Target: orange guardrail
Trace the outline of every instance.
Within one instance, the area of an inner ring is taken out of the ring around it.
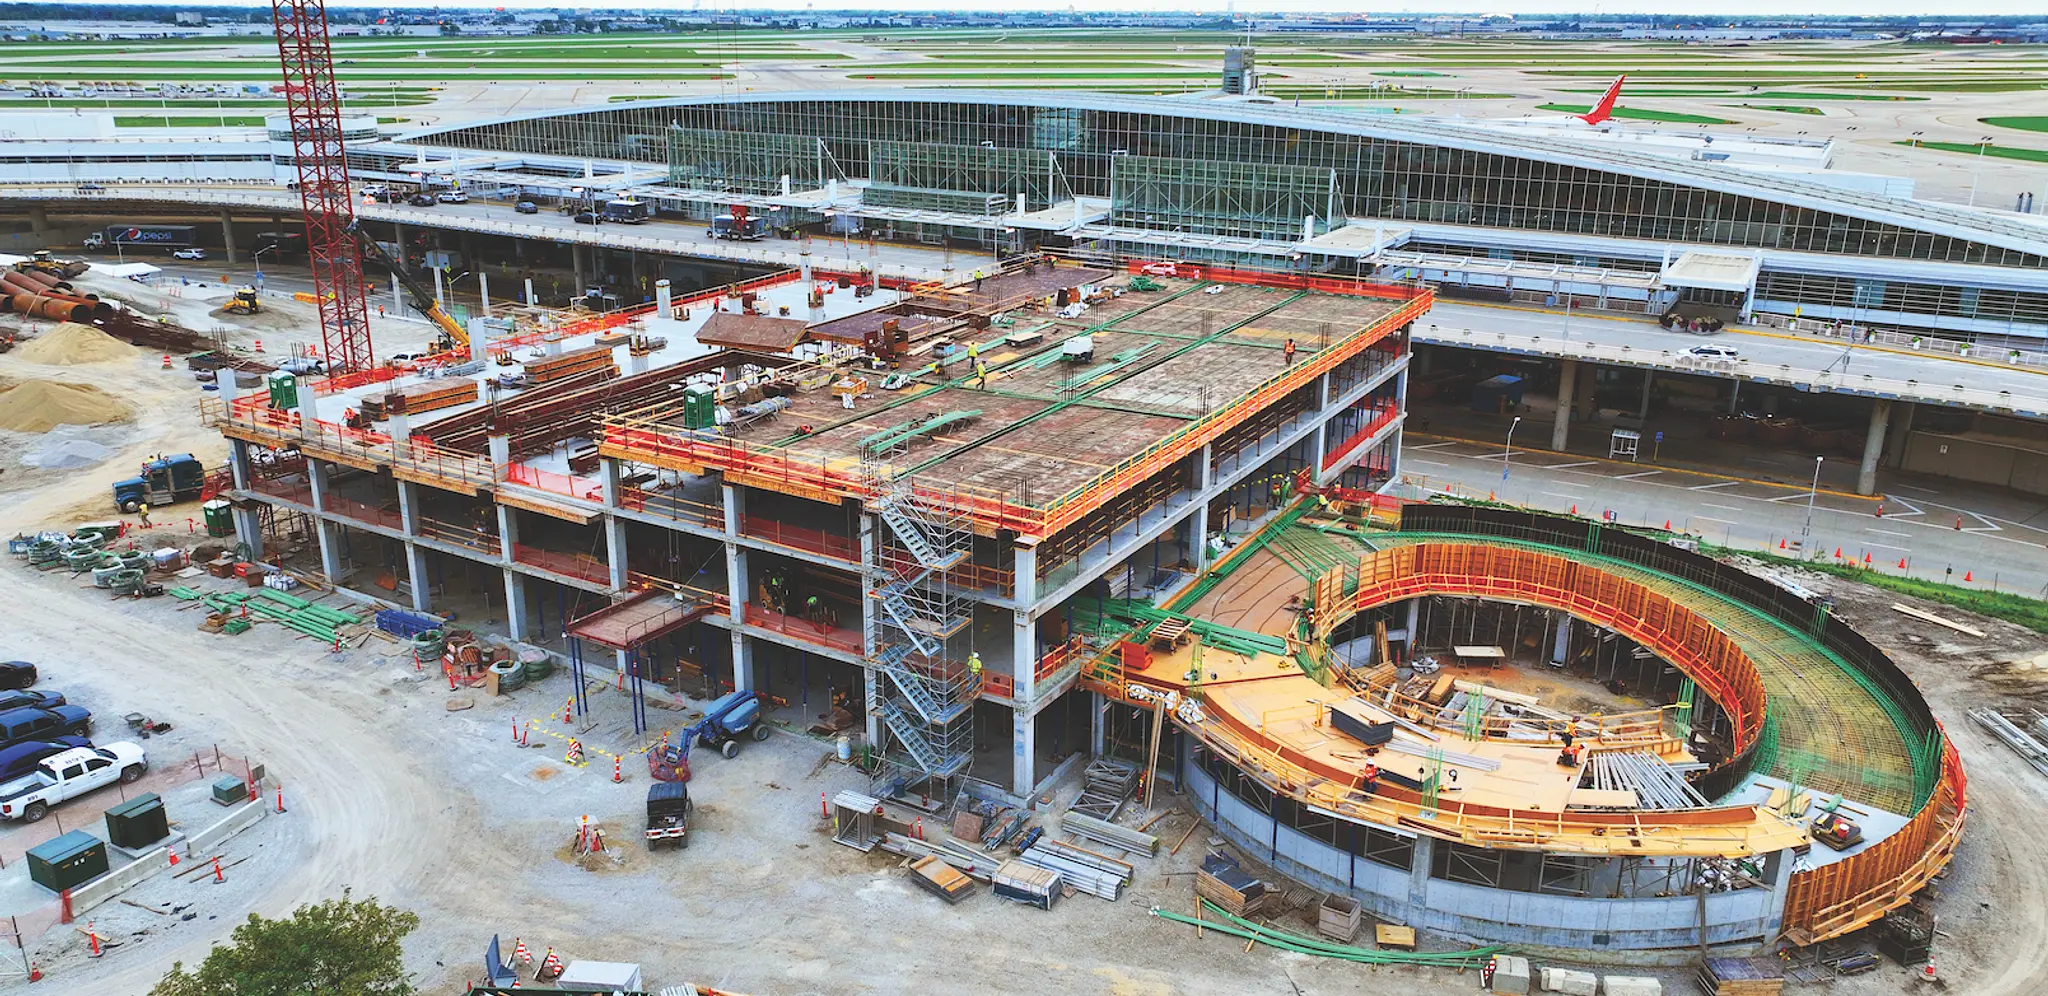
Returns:
[[[1956,748],[1951,740],[1944,745],[1940,779],[1931,797],[1904,827],[1860,851],[1838,861],[1791,875],[1784,904],[1784,924],[1788,937],[1804,945],[1840,937],[1878,920],[1891,910],[1903,905],[1949,864],[1965,821],[1967,783]]]
[[[862,638],[859,631],[820,624],[771,610],[751,602],[742,603],[743,619],[746,624],[781,633],[803,642],[820,645],[855,655],[862,654]]]
[[[514,542],[512,558],[515,562],[538,568],[560,575],[600,584],[608,584],[610,579],[609,565],[588,555],[548,551]]]
[[[504,482],[590,502],[602,502],[602,484],[599,479],[541,470],[526,464],[514,463],[506,467]]]
[[[1359,446],[1396,420],[1402,414],[1398,402],[1392,402],[1385,404],[1374,404],[1357,410],[1372,412],[1371,419],[1351,436],[1322,456],[1321,466],[1325,469],[1343,461]]]
[[[621,486],[619,490],[619,503],[622,508],[654,515],[658,515],[716,529],[723,529],[724,513],[722,507],[629,486]]]
[[[849,562],[858,563],[860,559],[859,541],[820,530],[791,525],[772,518],[744,514],[741,524],[742,534],[752,538]]]
[[[496,535],[474,526],[468,526],[436,520],[422,516],[418,520],[418,532],[420,536],[464,547],[492,556],[498,556],[502,551],[501,543]]]

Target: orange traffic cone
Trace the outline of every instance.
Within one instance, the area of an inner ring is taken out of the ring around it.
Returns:
[[[1862,562],[1866,567],[1870,565],[1872,561],[1872,556],[1867,550],[1862,559]]]
[[[254,340],[254,351],[258,353],[264,352],[264,348],[260,339]]]
[[[93,923],[89,921],[87,931],[89,942],[89,957],[94,958],[102,957],[103,953],[100,941]]]
[[[1570,508],[1569,514],[1576,516],[1578,513],[1576,503],[1573,503]]]
[[[1923,982],[1933,983],[1939,981],[1937,976],[1935,963],[1931,952],[1918,978]]]
[[[162,354],[161,365],[161,369],[166,370],[172,369],[171,358],[169,354]]]
[[[219,858],[217,855],[213,860],[214,883],[219,884],[225,881]]]
[[[1973,582],[1973,575],[1971,571],[1966,570],[1965,576],[1963,580],[1966,582]]]
[[[168,851],[168,862],[170,867],[174,868],[178,866],[180,860],[175,850]]]
[[[1672,529],[1671,520],[1668,519],[1664,521],[1663,530],[1668,532]]]
[[[1843,556],[1842,549],[1838,546],[1835,550],[1833,555],[1835,559],[1840,560]]]
[[[521,939],[515,937],[514,959],[522,965],[532,965],[533,957]]]
[[[1897,565],[1899,570],[1903,570],[1907,569],[1907,562],[1906,558],[1902,557]]]
[[[1786,540],[1781,538],[1779,549],[1782,550],[1788,549],[1787,542]]]

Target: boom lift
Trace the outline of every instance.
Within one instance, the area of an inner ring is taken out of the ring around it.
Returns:
[[[433,294],[415,278],[378,243],[361,230],[359,223],[352,223],[347,227],[367,253],[387,266],[408,292],[414,307],[439,327],[442,335],[435,351],[468,350],[471,339],[462,325],[441,309]]]

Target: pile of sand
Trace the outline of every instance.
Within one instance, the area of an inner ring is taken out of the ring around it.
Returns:
[[[129,360],[136,356],[135,348],[94,327],[65,321],[53,329],[20,346],[16,355],[28,362],[52,365],[71,365]]]
[[[0,430],[34,433],[44,433],[60,425],[94,425],[126,420],[130,414],[129,407],[111,395],[91,386],[40,380],[28,380],[0,390]]]

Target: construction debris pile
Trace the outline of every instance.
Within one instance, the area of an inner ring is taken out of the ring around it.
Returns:
[[[18,535],[8,541],[9,554],[42,571],[66,570],[74,577],[90,576],[94,586],[118,596],[146,597],[163,594],[163,585],[149,581],[151,573],[172,573],[186,568],[183,551],[175,548],[146,551],[135,549],[132,541],[126,550],[112,550],[111,545],[126,534],[125,524],[118,521],[82,526],[74,533],[46,532],[34,536]]]

